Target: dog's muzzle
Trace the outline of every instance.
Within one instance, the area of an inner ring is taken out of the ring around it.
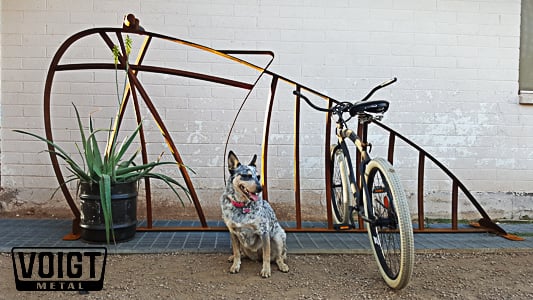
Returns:
[[[257,201],[259,198],[259,193],[261,193],[262,189],[260,185],[256,187],[256,192],[254,192],[248,191],[248,190],[244,185],[240,185],[239,187],[243,194],[246,195],[249,200],[253,201]]]

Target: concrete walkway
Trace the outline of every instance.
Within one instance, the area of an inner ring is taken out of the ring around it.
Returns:
[[[153,253],[196,252],[203,253],[230,252],[230,241],[228,232],[206,232],[193,231],[189,232],[138,232],[132,240],[114,245],[108,246],[108,252],[126,254]],[[533,251],[533,224],[500,224],[507,232],[524,237],[525,241],[511,241],[490,233],[421,233],[415,234],[415,247],[418,252],[427,252],[443,250],[450,251]],[[69,233],[71,226],[71,220],[31,219],[0,219],[0,252],[10,252],[13,247],[82,247],[90,245],[80,240],[76,241],[62,241],[63,236]],[[363,253],[371,253],[367,233],[330,232],[326,233],[291,233],[287,233],[287,245],[289,254],[303,254]],[[154,226],[168,225],[169,220],[162,225],[154,221]]]

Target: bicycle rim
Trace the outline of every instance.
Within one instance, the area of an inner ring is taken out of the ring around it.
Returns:
[[[364,201],[365,209],[368,217],[375,221],[366,225],[371,245],[382,277],[391,288],[400,289],[404,288],[409,282],[412,272],[414,260],[414,242],[410,214],[406,197],[400,181],[391,165],[386,160],[379,158],[373,160],[368,164],[365,175],[370,197]]]
[[[346,163],[346,158],[340,146],[337,145],[333,148],[331,158],[332,158],[331,167],[331,185],[332,205],[335,221],[338,224],[345,224],[349,222],[349,215],[350,213],[349,208],[351,196],[349,185],[348,167]]]

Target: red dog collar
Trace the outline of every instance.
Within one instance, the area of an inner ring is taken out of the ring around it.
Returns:
[[[231,200],[232,205],[237,208],[242,208],[246,205],[245,204],[244,202],[238,202],[234,200]]]
[[[232,205],[237,208],[241,208],[243,213],[246,214],[251,212],[251,208],[250,207],[246,207],[246,204],[242,202],[238,202],[234,200],[231,200]]]

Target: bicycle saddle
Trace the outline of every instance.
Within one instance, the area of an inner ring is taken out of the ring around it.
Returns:
[[[389,107],[389,102],[385,100],[371,100],[373,101],[369,101],[359,102],[355,104],[350,108],[349,112],[351,116],[354,116],[358,114],[367,113],[383,113],[387,111]]]

